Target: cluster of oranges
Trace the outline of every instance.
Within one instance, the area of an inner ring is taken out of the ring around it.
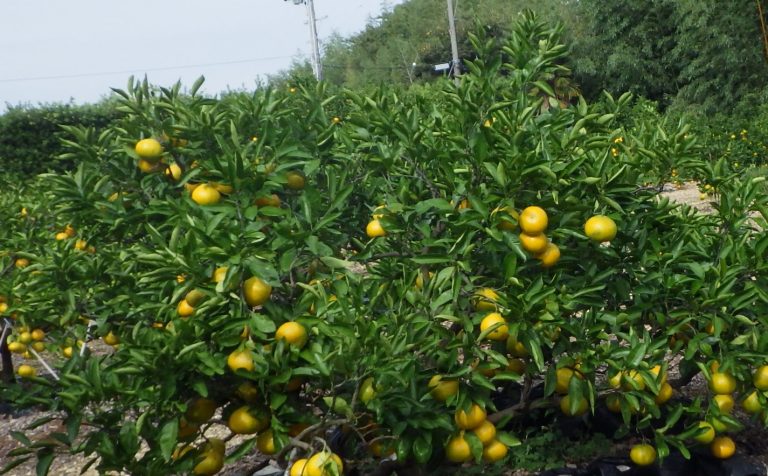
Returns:
[[[76,231],[71,224],[67,224],[63,230],[56,233],[55,238],[58,242],[59,241],[67,240],[76,236]],[[95,253],[96,251],[95,246],[89,246],[86,240],[82,239],[77,239],[73,245],[76,250],[81,251],[87,251],[90,253]]]
[[[31,351],[41,352],[45,350],[45,332],[38,328],[31,330],[28,327],[22,326],[18,328],[18,334],[7,338],[7,346],[9,351],[15,354],[21,355],[25,359],[31,359],[33,356]],[[37,372],[35,368],[27,364],[22,364],[17,367],[16,372],[21,378],[30,378],[36,376]]]
[[[454,419],[459,431],[449,439],[445,447],[446,458],[453,463],[464,463],[472,460],[472,449],[466,433],[469,432],[483,444],[483,460],[490,463],[498,461],[506,457],[508,450],[507,446],[496,438],[497,432],[495,425],[487,419],[487,411],[475,403],[472,403],[468,411],[459,408],[455,413]]]

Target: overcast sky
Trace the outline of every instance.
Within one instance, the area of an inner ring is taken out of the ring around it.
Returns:
[[[109,87],[124,87],[130,74],[143,77],[146,72],[150,83],[167,86],[178,80],[189,86],[200,74],[206,77],[204,91],[212,94],[227,89],[253,88],[256,78],[288,68],[293,60],[311,57],[306,7],[291,0],[130,0],[0,0],[0,113],[9,104],[49,102],[93,102],[110,92]],[[404,0],[315,0],[319,37],[323,40],[335,32],[347,36],[363,29],[370,18],[378,16],[384,8],[391,8]]]

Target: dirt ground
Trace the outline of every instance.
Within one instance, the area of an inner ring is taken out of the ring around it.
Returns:
[[[752,461],[757,461],[768,469],[768,431],[747,418],[745,414],[735,414],[747,424],[746,429],[737,436],[737,446],[741,452],[745,452]],[[7,462],[7,453],[20,445],[11,436],[10,431],[21,431],[32,422],[46,414],[33,411],[4,413],[0,407],[0,466]],[[703,200],[696,184],[688,182],[678,187],[670,185],[665,188],[663,195],[676,202],[689,204],[705,214],[713,210],[707,198]],[[49,474],[57,476],[72,476],[80,474],[80,469],[87,460],[81,456],[68,454],[62,449],[61,453],[54,461]],[[242,460],[227,466],[220,474],[224,476],[250,476],[250,470],[264,464],[265,460],[263,456],[255,452]],[[61,431],[60,422],[55,420],[26,434],[34,440],[41,439],[54,432]],[[698,378],[680,391],[685,396],[693,396],[707,392],[702,378]],[[30,476],[36,474],[34,456],[30,461],[12,470],[8,476]],[[206,436],[223,438],[230,434],[224,425],[219,424],[211,427]],[[626,454],[626,449],[618,444],[615,448],[607,449],[607,453]],[[240,437],[229,442],[227,447],[232,448],[244,438]],[[82,474],[89,476],[96,476],[100,474],[92,468]],[[523,472],[515,471],[508,474],[516,476],[528,476]],[[44,372],[40,365],[37,371]]]

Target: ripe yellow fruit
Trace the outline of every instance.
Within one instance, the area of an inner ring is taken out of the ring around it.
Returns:
[[[715,458],[722,459],[727,459],[731,457],[735,454],[736,447],[734,441],[730,437],[726,436],[719,436],[714,439],[710,445],[710,449],[712,454]]]
[[[742,402],[742,406],[747,413],[752,414],[756,414],[762,411],[763,408],[760,402],[759,397],[757,391],[752,391]]]
[[[275,334],[275,340],[284,340],[286,344],[294,346],[300,349],[307,343],[308,337],[306,329],[299,323],[292,320],[281,325],[277,330]]]
[[[67,233],[63,232],[58,232],[57,234],[56,232],[55,238],[58,242],[59,241],[65,240],[69,238],[69,236]]]
[[[753,375],[753,383],[755,387],[759,390],[764,391],[768,390],[768,365],[763,365],[756,369]]]
[[[270,420],[262,415],[253,415],[252,408],[246,405],[238,408],[234,411],[230,415],[227,421],[227,425],[232,432],[238,434],[252,434],[264,430],[269,426]]]
[[[217,283],[221,282],[225,279],[228,268],[226,267],[218,267],[214,272],[212,277],[213,281]]]
[[[546,230],[548,223],[548,216],[543,208],[536,206],[529,206],[523,210],[519,217],[519,225],[523,233],[530,235],[542,234]]]
[[[386,233],[379,219],[373,219],[367,224],[366,229],[366,233],[369,238],[385,237]]]
[[[614,413],[621,413],[621,397],[617,394],[613,393],[608,395],[605,400],[606,406],[608,410]]]
[[[103,340],[105,344],[112,346],[118,345],[120,342],[120,338],[111,331],[109,331],[108,334],[103,337]]]
[[[513,231],[517,228],[517,224],[519,220],[519,213],[511,207],[506,206],[504,207],[495,209],[493,213],[502,212],[504,213],[499,218],[499,220],[497,227],[502,230],[509,231]],[[507,219],[507,214],[512,220]]]
[[[526,366],[525,362],[519,358],[513,358],[508,361],[507,371],[516,373],[521,375],[525,372]]]
[[[655,448],[648,444],[639,444],[632,447],[630,451],[630,458],[633,463],[639,466],[650,466],[655,462],[657,455]]]
[[[734,400],[732,396],[723,394],[718,394],[713,397],[713,400],[719,409],[720,413],[726,414],[730,414],[734,407]]]
[[[359,397],[362,402],[366,404],[372,400],[376,395],[376,391],[373,377],[369,377],[363,381],[360,387],[359,392]]]
[[[45,349],[45,344],[46,343],[37,341],[32,343],[31,346],[33,350],[39,352],[43,352]]]
[[[431,395],[435,400],[443,402],[447,400],[452,396],[457,394],[459,389],[459,384],[457,380],[449,379],[443,379],[441,375],[438,374],[431,377],[428,383],[428,387]]]
[[[16,354],[22,354],[26,352],[27,348],[26,344],[19,342],[11,342],[7,344],[7,346],[9,351]]]
[[[151,160],[154,159],[158,159],[163,153],[163,148],[159,141],[153,138],[147,138],[139,141],[135,146],[135,151],[137,155],[143,159]]]
[[[308,472],[306,469],[307,464],[309,460],[305,458],[303,458],[295,461],[292,465],[290,469],[289,476],[308,476]]]
[[[560,408],[563,413],[568,416],[580,416],[584,414],[588,411],[589,407],[588,401],[583,397],[579,399],[577,407],[575,412],[571,413],[570,406],[570,395],[566,395],[561,398],[560,403]]]
[[[30,261],[26,258],[19,258],[15,260],[14,265],[17,268],[21,269],[25,268],[30,265]]]
[[[708,444],[712,442],[715,438],[716,434],[714,427],[708,422],[704,421],[700,421],[697,426],[697,427],[703,431],[697,435],[693,437],[696,442],[703,444]]]
[[[486,331],[494,326],[499,325],[494,330],[490,331],[486,337],[487,339],[497,341],[503,341],[507,339],[509,335],[509,328],[505,319],[498,312],[493,312],[483,318],[480,324],[480,329],[481,333]]]
[[[36,376],[37,372],[35,368],[27,364],[23,364],[18,366],[16,373],[22,378],[31,378]]]
[[[519,238],[522,248],[532,254],[537,255],[545,252],[549,243],[548,237],[542,233],[534,234],[520,233]]]
[[[343,464],[341,458],[337,455],[330,452],[324,451],[315,454],[309,458],[305,467],[306,476],[331,476],[335,474],[343,475]]]
[[[484,420],[478,427],[473,430],[473,432],[481,442],[484,446],[489,444],[495,439],[497,431],[495,425],[488,420]]]
[[[549,268],[555,265],[559,260],[561,256],[560,250],[558,246],[552,243],[548,243],[544,251],[535,257],[540,260],[541,266],[545,268]]]
[[[463,432],[455,435],[446,443],[445,452],[446,456],[449,461],[455,463],[462,463],[467,461],[471,458],[472,454],[470,446],[464,437]]]
[[[596,215],[587,220],[584,225],[584,230],[587,237],[594,241],[601,242],[611,241],[617,235],[617,227],[615,222],[609,217],[602,215]]]
[[[487,414],[485,410],[476,403],[473,402],[468,413],[461,409],[456,410],[454,418],[456,423],[459,428],[465,430],[472,430],[478,427],[486,420]]]
[[[74,248],[80,251],[83,251],[87,249],[88,245],[87,246],[87,241],[82,239],[78,239],[74,244]]]
[[[262,454],[269,455],[275,454],[277,450],[272,429],[268,429],[257,436],[256,443],[257,447]]]
[[[709,384],[709,386],[711,391],[716,394],[730,394],[734,392],[736,388],[736,380],[731,374],[723,372],[713,372]]]
[[[194,202],[202,206],[213,205],[219,202],[221,198],[220,192],[214,187],[209,184],[200,184],[191,192],[191,197]]]
[[[563,367],[556,370],[556,377],[555,392],[561,395],[564,395],[568,394],[568,390],[570,383],[575,374],[578,378],[582,378],[580,374],[576,373],[573,369],[567,367]]]
[[[62,353],[65,358],[71,358],[73,355],[73,349],[71,346],[67,346],[62,349]]]
[[[257,277],[252,277],[243,282],[243,293],[247,304],[251,307],[259,306],[265,303],[269,300],[272,291],[272,287],[264,281]]]
[[[19,333],[18,341],[23,344],[28,344],[32,342],[32,336],[30,332],[26,331],[23,331]]]
[[[483,451],[483,459],[487,462],[491,463],[499,461],[503,459],[507,456],[508,452],[508,447],[498,440],[494,440],[487,444]]]
[[[165,175],[170,179],[174,181],[180,181],[182,174],[182,169],[177,163],[173,162],[174,163],[169,164],[165,171]]]
[[[140,170],[144,173],[152,173],[157,172],[161,169],[163,165],[159,162],[155,163],[148,160],[143,159],[139,159],[137,165]]]
[[[195,307],[206,297],[205,293],[198,289],[193,289],[187,293],[184,299],[190,306]]]
[[[216,402],[207,398],[196,398],[189,403],[188,408],[185,414],[185,418],[190,422],[198,424],[201,424],[206,422],[212,418],[217,408]]]
[[[497,307],[496,303],[500,296],[492,288],[482,288],[474,293],[473,299],[475,310],[480,311],[495,311]]]
[[[193,315],[195,311],[194,307],[188,303],[187,299],[182,299],[177,306],[177,313],[180,317],[185,318],[189,317]]]
[[[674,394],[674,389],[669,383],[665,382],[660,386],[659,391],[654,400],[657,405],[662,405],[671,399]]]
[[[253,371],[255,367],[253,360],[253,356],[250,350],[246,349],[234,350],[227,358],[227,365],[233,372],[238,370]]]
[[[193,469],[193,474],[200,476],[210,476],[218,472],[223,468],[225,451],[225,444],[222,440],[214,438],[210,438],[201,452],[201,459]]]
[[[220,193],[223,194],[229,194],[233,193],[234,189],[231,185],[217,182],[212,182],[211,185],[213,187]]]
[[[304,175],[299,172],[295,171],[289,171],[286,175],[287,184],[286,185],[289,189],[294,190],[301,190],[305,187],[306,181]]]
[[[518,340],[511,335],[507,340],[506,344],[506,348],[508,352],[514,356],[519,358],[528,357],[530,353],[523,343]]]

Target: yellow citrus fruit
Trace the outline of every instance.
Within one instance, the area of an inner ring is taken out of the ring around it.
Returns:
[[[21,342],[11,342],[7,344],[7,346],[9,351],[16,354],[22,354],[26,352],[27,350],[27,345]]]
[[[574,413],[571,413],[570,406],[570,395],[566,395],[561,398],[560,403],[560,408],[563,413],[568,416],[580,416],[584,414],[588,411],[589,407],[588,401],[583,397],[579,399],[577,408]]]
[[[719,409],[721,413],[728,414],[733,410],[734,406],[734,400],[732,396],[723,394],[718,394],[713,397],[713,400]]]
[[[180,317],[185,318],[193,315],[195,311],[194,307],[187,302],[186,299],[182,299],[177,306],[177,313]]]
[[[201,453],[199,461],[193,469],[193,474],[201,476],[210,476],[218,472],[223,468],[225,452],[225,444],[223,440],[212,438],[208,440]]]
[[[617,235],[617,227],[615,222],[609,217],[602,215],[596,215],[587,220],[584,225],[584,230],[587,237],[594,241],[601,242],[611,241]]]
[[[63,232],[58,232],[57,234],[56,232],[55,238],[58,242],[59,241],[65,240],[69,238],[69,236],[67,233]]]
[[[665,403],[671,399],[674,394],[674,389],[669,383],[665,382],[660,386],[659,391],[654,400],[657,405],[661,405]]]
[[[661,369],[662,369],[661,365],[657,365],[650,369],[651,373],[655,376],[657,381],[661,384],[666,383],[667,381],[667,376],[666,372],[662,373]]]
[[[343,464],[341,458],[337,455],[330,452],[324,451],[315,454],[309,458],[304,470],[307,476],[330,476],[336,474],[343,475]]]
[[[21,331],[18,337],[19,342],[23,344],[28,344],[32,342],[32,336],[30,332],[28,331]]]
[[[144,173],[151,173],[159,171],[163,165],[160,163],[153,163],[148,160],[144,159],[139,159],[137,165],[140,170]]]
[[[734,392],[736,388],[736,380],[731,374],[723,372],[713,372],[709,384],[709,386],[711,391],[716,394],[730,394]]]
[[[360,387],[359,393],[359,397],[362,402],[366,404],[372,400],[376,395],[376,391],[373,377],[369,377],[363,381]]]
[[[556,377],[555,392],[561,395],[567,395],[570,382],[574,375],[580,378],[582,378],[580,374],[576,373],[573,369],[567,367],[563,367],[556,370]]]
[[[45,349],[45,344],[46,343],[37,341],[38,342],[33,342],[31,345],[32,349],[38,352],[43,352]]]
[[[170,179],[174,181],[179,181],[182,175],[182,169],[177,163],[173,162],[174,163],[169,164],[165,171],[165,175]]]
[[[270,194],[272,195],[264,196],[260,197],[255,200],[255,204],[258,206],[263,207],[269,206],[274,207],[279,207],[281,202],[280,198],[275,194]]]
[[[74,248],[80,251],[86,250],[88,245],[87,246],[87,241],[82,239],[78,239],[74,244]]]
[[[31,336],[32,340],[36,341],[40,341],[44,340],[45,336],[45,332],[41,329],[38,328],[31,331]]]
[[[221,282],[225,279],[228,268],[226,267],[218,267],[214,272],[213,276],[212,277],[213,281],[217,283]]]
[[[277,451],[273,433],[274,432],[270,429],[262,432],[258,435],[256,440],[257,444],[257,447],[262,454],[269,455],[275,454]]]
[[[525,362],[519,358],[513,358],[508,361],[507,371],[516,373],[521,375],[525,372],[526,366]]]
[[[253,356],[250,350],[246,349],[232,351],[227,358],[227,366],[233,371],[240,370],[253,371],[255,367],[253,360]]]
[[[513,336],[509,336],[506,343],[506,350],[514,356],[519,358],[528,357],[530,353],[523,343],[519,341]]]
[[[199,424],[189,422],[183,417],[179,418],[178,438],[180,441],[189,440],[193,440],[197,435],[200,428]]]
[[[430,390],[430,394],[434,399],[442,402],[447,400],[452,396],[457,394],[459,389],[459,384],[457,380],[449,379],[443,379],[441,375],[438,374],[431,377],[428,383],[428,387]]]
[[[212,418],[217,408],[216,402],[207,398],[194,398],[189,404],[185,416],[186,419],[191,422],[201,424],[206,422]]]
[[[497,431],[495,425],[491,422],[485,419],[478,427],[473,430],[473,432],[481,442],[484,446],[489,444],[495,439]]]
[[[497,227],[502,230],[509,231],[513,231],[517,228],[517,224],[519,220],[519,213],[511,207],[506,206],[501,208],[497,208],[493,213],[500,212],[504,213],[499,217],[499,221]]]
[[[259,389],[253,383],[249,381],[245,381],[238,386],[236,390],[236,395],[246,402],[251,403],[256,403],[259,393]]]
[[[305,186],[306,180],[303,174],[299,172],[295,171],[289,171],[286,175],[287,184],[286,185],[289,189],[296,190],[302,190]]]
[[[120,342],[120,338],[111,331],[109,331],[108,334],[103,337],[103,340],[105,344],[112,346],[118,345]]]
[[[555,265],[559,260],[561,256],[560,250],[558,246],[550,242],[547,245],[544,251],[535,256],[540,262],[541,266],[545,268],[549,268]]]
[[[25,268],[30,265],[30,261],[26,258],[19,258],[15,260],[14,265],[15,267],[20,269]]]
[[[543,208],[536,206],[529,206],[523,210],[519,217],[518,223],[523,233],[530,235],[542,234],[546,230],[548,223],[548,216]]]
[[[482,288],[474,293],[473,298],[474,306],[477,311],[496,311],[496,303],[500,296],[491,288]]]
[[[268,283],[257,277],[252,277],[243,282],[243,293],[247,304],[251,307],[259,306],[265,303],[269,300],[273,288]]]
[[[303,458],[297,460],[292,464],[290,469],[289,476],[308,476],[308,471],[305,471],[308,460],[309,459]]]
[[[483,318],[480,324],[480,329],[481,333],[486,331],[494,326],[499,325],[494,330],[490,331],[486,337],[487,339],[497,341],[503,341],[507,339],[509,335],[509,328],[505,319],[498,312],[493,312]]]
[[[374,219],[367,224],[366,229],[366,233],[369,238],[374,238],[386,236],[386,232],[383,227],[380,220]]]
[[[546,250],[549,243],[549,241],[545,234],[541,233],[532,235],[526,233],[522,233],[518,236],[523,249],[535,255],[542,253]]]
[[[464,437],[463,432],[450,438],[445,447],[445,453],[448,460],[454,463],[462,463],[467,461],[471,458],[472,454],[470,446]]]
[[[726,436],[718,436],[711,442],[710,447],[711,452],[714,457],[720,459],[727,459],[731,457],[735,454],[736,447],[734,441],[730,437]]]
[[[424,278],[421,272],[419,272],[416,277],[414,286],[417,290],[421,290],[423,288],[424,282]],[[434,272],[429,272],[428,274],[430,279],[434,276]]]
[[[292,320],[281,325],[277,330],[275,334],[275,340],[284,340],[288,344],[299,348],[303,348],[307,341],[308,337],[306,329],[299,323]]]
[[[768,390],[768,365],[763,365],[756,369],[753,375],[753,383],[755,387],[759,390],[764,391]]]
[[[752,391],[742,402],[742,406],[747,413],[752,414],[756,414],[763,410],[762,403],[761,405],[757,391]]]
[[[62,349],[62,353],[64,357],[69,358],[71,358],[73,355],[73,349],[71,346],[67,346]]]
[[[495,439],[486,445],[483,451],[483,459],[487,462],[491,463],[499,461],[503,459],[507,456],[508,452],[508,447],[498,440]]]
[[[246,405],[238,408],[234,411],[230,415],[227,421],[227,425],[232,432],[238,434],[252,434],[264,430],[269,426],[270,420],[264,415],[254,415],[255,411],[250,407]]]
[[[485,410],[476,403],[472,403],[468,414],[464,409],[458,409],[455,413],[454,418],[457,425],[460,429],[467,430],[472,430],[478,427],[486,420],[487,414]]]
[[[657,454],[655,448],[648,444],[639,444],[633,446],[630,451],[630,458],[633,463],[639,466],[650,466],[655,462]]]
[[[211,185],[213,187],[221,194],[229,194],[233,193],[234,189],[231,185],[217,182],[212,182]]]
[[[697,428],[702,429],[700,433],[692,438],[699,443],[704,444],[708,444],[712,442],[715,438],[716,434],[714,427],[708,422],[704,421],[700,421],[697,426]]]
[[[184,299],[190,306],[194,307],[198,305],[205,297],[205,293],[198,289],[193,289],[187,293]]]
[[[76,230],[73,228],[71,224],[67,224],[64,229],[64,233],[65,233],[70,237],[74,237],[76,234]]]
[[[144,159],[150,160],[154,159],[158,159],[163,153],[163,148],[159,141],[153,138],[147,138],[139,141],[135,146],[135,151],[138,156]]]
[[[192,200],[199,205],[206,206],[215,204],[219,202],[221,198],[220,192],[214,187],[209,184],[201,184],[192,191],[191,196]]]
[[[28,378],[35,377],[37,373],[36,369],[31,366],[26,364],[18,365],[16,372],[21,378]]]

